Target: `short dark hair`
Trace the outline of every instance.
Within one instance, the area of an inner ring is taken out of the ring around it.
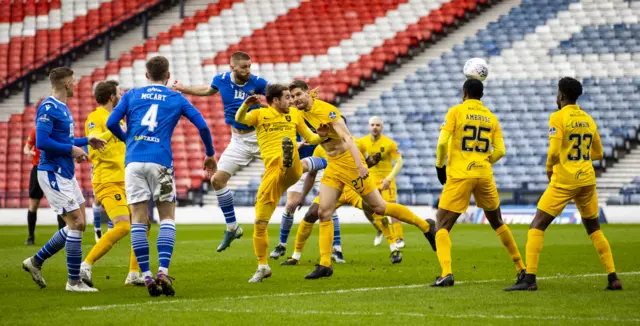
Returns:
[[[269,104],[271,104],[275,98],[279,98],[283,96],[283,92],[287,90],[288,90],[287,86],[280,84],[270,84],[267,88],[265,93],[266,99]]]
[[[307,91],[309,90],[309,86],[308,85],[305,81],[301,80],[294,80],[293,82],[289,84],[289,89],[290,91],[296,88],[300,88],[303,91]]]
[[[484,87],[482,82],[476,79],[467,79],[464,84],[463,87],[463,91],[465,91],[468,97],[474,99],[481,99],[483,95],[483,91]]]
[[[565,77],[559,80],[558,87],[559,91],[564,94],[569,102],[575,103],[579,97],[583,92],[583,88],[581,83],[577,80],[573,78],[569,77]]]
[[[167,58],[163,56],[155,56],[147,61],[146,66],[147,73],[148,73],[151,80],[156,81],[161,81],[167,78],[167,75],[169,71],[169,62]]]
[[[110,100],[111,96],[117,96],[117,88],[119,85],[118,81],[112,80],[108,80],[100,82],[95,86],[93,94],[95,99],[97,103],[101,105],[105,105]]]
[[[49,76],[50,82],[53,87],[62,87],[63,85],[63,80],[68,77],[73,76],[74,74],[73,70],[67,67],[57,67],[59,68],[55,68],[50,71]]]
[[[240,51],[236,51],[238,52],[234,52],[231,56],[231,60],[250,60],[251,58],[246,52]]]

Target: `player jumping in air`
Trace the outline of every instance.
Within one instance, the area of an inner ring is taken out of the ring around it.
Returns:
[[[103,149],[106,142],[96,137],[74,138],[74,132],[75,128],[72,114],[66,104],[69,98],[73,96],[76,83],[73,70],[65,67],[52,69],[49,75],[52,88],[51,95],[44,100],[38,107],[36,117],[36,146],[41,152],[41,158],[38,168],[38,181],[53,211],[57,214],[63,216],[67,226],[56,232],[53,236],[40,250],[37,254],[24,260],[23,269],[30,273],[34,281],[42,288],[47,287],[41,273],[42,264],[62,248],[66,249],[68,276],[66,291],[73,292],[97,292],[98,290],[89,286],[80,280],[80,267],[82,260],[82,233],[85,228],[85,201],[78,183],[75,177],[75,167],[74,160],[81,162],[89,159],[82,147],[88,144],[97,149]]]
[[[596,189],[596,175],[591,161],[603,159],[603,150],[596,123],[589,114],[582,110],[576,103],[583,90],[581,83],[575,79],[566,76],[559,81],[557,99],[558,111],[552,113],[549,119],[549,134],[550,144],[547,157],[546,168],[550,182],[548,187],[540,199],[535,217],[530,226],[526,247],[526,276],[519,278],[515,285],[505,289],[506,291],[523,290],[537,290],[536,275],[538,271],[539,256],[543,246],[544,232],[556,217],[561,214],[566,205],[573,199],[582,217],[582,221],[588,235],[592,241],[608,275],[607,290],[622,290],[622,285],[617,276],[610,246],[599,226],[598,215],[599,210]]]
[[[321,144],[327,154],[327,167],[321,180],[319,209],[320,223],[320,262],[316,269],[304,278],[313,279],[332,276],[333,272],[331,265],[331,257],[333,238],[333,221],[330,219],[345,186],[350,187],[360,195],[374,213],[384,216],[391,216],[405,222],[419,227],[435,251],[435,222],[422,220],[403,205],[384,202],[369,173],[363,156],[358,150],[357,146],[350,133],[337,108],[330,104],[310,97],[308,85],[304,81],[296,80],[289,87],[296,107],[301,110],[306,121],[310,123],[314,128],[329,126],[328,140]]]
[[[258,142],[266,170],[263,176],[257,196],[256,203],[256,220],[254,226],[253,240],[255,253],[258,259],[258,269],[249,282],[256,283],[271,276],[272,272],[268,264],[268,238],[267,231],[268,223],[283,193],[300,179],[303,171],[295,140],[297,131],[309,144],[318,144],[325,139],[311,131],[304,121],[300,112],[294,108],[290,108],[290,93],[286,85],[273,84],[267,88],[266,97],[269,106],[248,113],[248,108],[260,105],[260,100],[256,95],[248,98],[239,109],[236,115],[237,121],[256,128]],[[320,132],[319,128],[315,129]]]
[[[162,294],[172,297],[175,293],[168,271],[174,247],[176,234],[175,219],[175,211],[176,197],[171,140],[174,129],[182,116],[188,118],[198,129],[206,150],[204,168],[208,177],[216,171],[216,164],[212,139],[210,130],[200,112],[181,94],[170,89],[166,85],[170,77],[168,59],[158,55],[146,62],[146,76],[150,83],[149,86],[132,89],[123,95],[121,101],[111,113],[106,123],[108,129],[119,139],[126,142],[125,167],[125,179],[126,197],[130,206],[132,217],[131,237],[132,245],[150,296],[158,296]],[[149,245],[147,237],[148,205],[149,200],[155,200],[159,214],[160,224],[157,242],[157,247],[159,258],[159,267],[155,281],[149,267]],[[120,122],[126,116],[126,133],[121,129]]]
[[[438,230],[436,234],[437,256],[443,271],[430,286],[446,287],[455,285],[451,264],[451,242],[449,234],[458,217],[468,208],[472,193],[478,206],[483,209],[490,224],[497,234],[516,266],[518,277],[524,277],[524,264],[510,229],[503,221],[501,216],[499,195],[493,178],[492,165],[505,155],[505,148],[502,133],[497,119],[480,101],[483,95],[483,83],[475,79],[468,79],[463,86],[463,103],[450,108],[441,129],[436,152],[436,168],[439,181],[444,185],[437,212]],[[444,165],[447,158],[449,169]]]

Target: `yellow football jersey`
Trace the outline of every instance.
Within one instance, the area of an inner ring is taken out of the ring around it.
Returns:
[[[89,146],[89,156],[92,162],[93,167],[92,178],[92,183],[97,184],[115,182],[124,182],[125,178],[125,166],[124,166],[126,147],[125,143],[121,141],[110,133],[106,126],[106,122],[109,116],[110,112],[102,107],[97,107],[96,110],[90,113],[85,123],[85,135],[90,136],[96,136],[104,133],[108,133],[108,141],[106,146],[103,151],[96,150]]]
[[[374,141],[370,135],[360,138],[360,141],[367,150],[369,156],[372,156],[377,153],[381,153],[381,159],[378,164],[369,169],[371,175],[380,180],[385,178],[390,174],[393,169],[393,160],[397,160],[400,155],[397,144],[391,139],[383,134],[378,140]]]
[[[313,156],[327,159],[327,155],[325,149],[321,146],[316,146],[312,155]],[[357,138],[353,137],[353,139],[356,143],[356,145],[361,154],[366,157],[367,150],[363,143]]]
[[[312,126],[317,129],[322,125],[326,124],[327,125],[336,120],[341,119],[341,115],[336,107],[326,102],[322,101],[318,99],[314,99],[312,107],[307,111],[301,111],[305,120]],[[329,133],[327,138],[332,139],[340,139],[340,137],[332,127],[330,127]]]
[[[589,114],[584,111],[577,105],[568,105],[550,115],[549,123],[549,138],[556,138],[562,140],[559,158],[559,162],[554,165],[551,183],[560,188],[572,189],[585,186],[596,184],[596,178],[591,158],[591,152],[602,152],[602,146],[595,122]]]
[[[274,160],[279,159],[282,155],[282,141],[284,137],[289,137],[293,143],[295,148],[297,148],[296,135],[297,131],[303,138],[307,139],[314,133],[307,127],[299,110],[295,108],[291,108],[288,114],[281,113],[271,107],[255,109],[246,115],[246,124],[256,128],[257,138],[261,154],[265,167],[271,166]]]
[[[503,137],[498,120],[479,100],[469,99],[449,109],[441,129],[450,132],[452,135],[449,143],[448,152],[447,175],[452,178],[483,178],[492,176],[492,166],[488,159],[491,153],[491,147],[495,140]]]

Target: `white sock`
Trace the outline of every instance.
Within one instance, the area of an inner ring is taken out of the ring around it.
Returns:
[[[269,265],[267,264],[259,264],[258,266],[258,270],[262,270],[269,269]]]
[[[158,271],[160,272],[161,270],[165,275],[169,275],[168,272],[168,268],[163,267],[159,267]]]
[[[301,252],[294,252],[292,256],[292,259],[299,260],[300,260],[301,256]]]
[[[337,251],[341,252],[342,250],[341,246],[339,245],[335,245],[337,246],[333,246],[333,248],[336,252]]]
[[[153,277],[153,273],[152,275],[151,271],[147,271],[142,273],[142,277],[145,278],[148,276],[149,277]]]
[[[390,251],[392,252],[398,249],[397,248],[397,247],[395,243],[391,243],[393,244],[390,244]]]
[[[81,267],[83,269],[87,269],[91,270],[92,266],[92,265],[87,262],[82,262]]]

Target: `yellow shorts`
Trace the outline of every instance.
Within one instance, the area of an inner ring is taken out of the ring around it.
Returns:
[[[442,192],[438,207],[456,213],[464,213],[469,205],[471,196],[473,193],[477,206],[485,210],[492,211],[496,209],[500,206],[500,201],[496,185],[493,178],[470,178],[466,179],[448,179]]]
[[[301,177],[303,169],[300,161],[298,152],[294,151],[293,163],[291,167],[287,169],[285,169],[282,163],[282,159],[274,160],[272,161],[270,166],[267,167],[261,181],[256,200],[256,205],[263,205],[273,203],[277,204],[283,194],[287,189],[298,181]]]
[[[343,191],[337,202],[336,209],[346,204],[347,204],[359,209],[362,209],[362,199],[353,189],[346,187]],[[317,195],[314,199],[313,203],[319,205],[320,199]]]
[[[376,182],[377,188],[380,192],[384,201],[389,202],[396,202],[397,198],[397,188],[395,180],[391,182],[389,188],[386,190],[382,190],[382,182],[385,178],[379,178],[381,179],[376,178]]]
[[[361,196],[366,196],[377,188],[372,176],[365,179],[360,178],[359,174],[349,150],[336,156],[329,156],[327,160],[327,167],[324,171],[321,183],[342,191],[345,187],[350,188]],[[361,154],[360,157],[362,161],[366,166],[364,158]]]
[[[109,183],[93,184],[96,199],[101,203],[110,219],[120,216],[130,216],[131,214],[128,205],[124,182],[113,182]]]
[[[566,205],[573,199],[583,219],[584,218],[597,218],[599,210],[596,189],[596,185],[585,186],[570,190],[568,189],[559,188],[552,184],[551,183],[540,199],[537,208],[555,217],[561,214]]]

